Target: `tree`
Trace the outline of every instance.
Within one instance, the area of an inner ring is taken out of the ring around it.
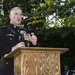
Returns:
[[[12,7],[16,6],[20,6],[22,8],[23,12],[23,19],[24,17],[22,24],[24,24],[26,28],[30,30],[30,31],[34,31],[34,32],[38,37],[39,41],[38,39],[38,46],[53,47],[66,47],[70,48],[70,50],[67,55],[68,56],[70,57],[70,53],[72,55],[74,52],[75,47],[74,49],[75,40],[74,42],[75,34],[75,27],[74,29],[75,25],[75,0],[5,0],[3,1],[4,0],[0,1],[0,5],[3,5],[1,6],[0,7],[1,12],[3,9],[4,13],[3,15],[3,12],[0,16],[0,25],[7,25],[9,22],[9,12]],[[63,54],[62,57],[63,55],[62,61],[63,61],[65,57],[65,61],[68,61],[66,60],[67,56],[66,58]],[[71,60],[71,61],[75,62],[75,61]],[[69,58],[68,60],[70,60]]]
[[[4,12],[3,9],[3,1],[0,1],[0,25],[2,25],[3,21]]]

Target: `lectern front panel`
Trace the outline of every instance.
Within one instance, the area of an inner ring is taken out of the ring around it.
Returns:
[[[21,54],[17,55],[14,59],[14,63],[15,63],[14,67],[15,75],[60,75],[60,51],[29,51],[21,50]]]

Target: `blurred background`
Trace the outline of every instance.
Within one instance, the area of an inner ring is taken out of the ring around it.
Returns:
[[[9,23],[9,12],[12,7],[18,6],[22,8],[23,12],[23,18],[22,25],[24,25],[24,27],[32,32],[33,32],[37,35],[38,39],[38,48],[39,46],[42,47],[46,47],[63,48],[69,48],[69,51],[65,52],[66,53],[61,54],[61,70],[63,70],[63,66],[66,64],[69,64],[71,69],[71,70],[75,70],[75,0],[0,0],[0,27],[3,26],[8,25]]]

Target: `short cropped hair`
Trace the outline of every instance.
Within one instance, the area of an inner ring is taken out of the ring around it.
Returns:
[[[23,10],[19,7],[15,7],[11,9],[10,12],[10,13],[15,10],[20,9],[21,11]]]

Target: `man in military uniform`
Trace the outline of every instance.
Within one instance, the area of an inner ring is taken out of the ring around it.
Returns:
[[[13,67],[14,69],[13,64],[13,59],[4,59],[3,56],[8,53],[20,47],[24,47],[28,46],[32,44],[32,45],[36,45],[37,43],[37,37],[33,34],[29,33],[26,29],[21,26],[20,26],[22,19],[22,11],[20,7],[15,7],[11,9],[9,17],[10,17],[10,21],[9,25],[5,26],[0,28],[0,57],[1,55],[0,64],[0,75],[14,75],[14,72]],[[25,36],[28,36],[28,42],[25,38]]]

